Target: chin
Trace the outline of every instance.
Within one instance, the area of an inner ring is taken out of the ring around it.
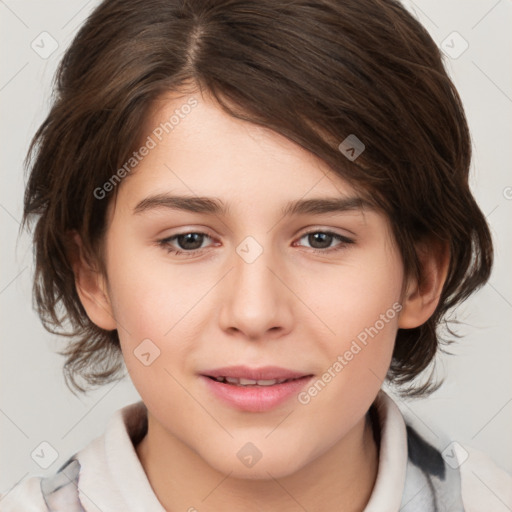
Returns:
[[[206,460],[212,468],[224,474],[229,474],[231,478],[246,480],[268,480],[274,478],[283,478],[291,475],[301,468],[300,462],[297,458],[297,454],[288,456],[275,452],[270,456],[265,457],[264,453],[261,454],[261,458],[255,462],[249,460],[243,462],[244,457],[243,453],[238,457],[226,457],[225,452],[215,457],[214,460]],[[293,458],[293,464],[289,462]]]

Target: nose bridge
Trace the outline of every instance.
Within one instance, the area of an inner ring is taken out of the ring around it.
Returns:
[[[269,329],[284,328],[289,320],[289,313],[287,305],[288,297],[285,286],[279,280],[274,273],[279,273],[280,264],[275,257],[276,251],[269,246],[269,242],[261,243],[253,236],[247,236],[236,248],[236,252],[233,256],[234,268],[228,281],[228,289],[222,307],[221,319],[224,329],[229,328],[244,332],[248,336],[254,338],[263,336]]]

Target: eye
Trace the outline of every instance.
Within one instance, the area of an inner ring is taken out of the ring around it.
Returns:
[[[162,247],[170,254],[179,255],[194,256],[202,252],[205,247],[203,244],[208,239],[213,240],[208,234],[201,232],[188,232],[177,234],[157,241],[158,245]],[[329,253],[343,249],[348,245],[354,243],[354,240],[334,232],[317,230],[303,234],[299,239],[300,240],[307,238],[307,241],[310,245],[312,252],[323,254]],[[333,247],[331,245],[336,241],[339,243]]]
[[[354,240],[334,232],[317,230],[315,231],[311,231],[302,235],[300,239],[307,238],[307,241],[310,245],[313,252],[325,254],[346,248],[347,245],[354,243]],[[335,247],[331,247],[332,241],[337,241],[339,242]]]
[[[185,254],[190,255],[195,255],[203,249],[203,243],[205,239],[211,239],[211,237],[205,233],[199,232],[188,232],[186,233],[178,234],[158,241],[158,244],[167,250],[167,252],[177,255]],[[177,244],[178,248],[173,245],[173,241]]]

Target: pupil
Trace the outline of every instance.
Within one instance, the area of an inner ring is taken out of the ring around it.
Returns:
[[[332,241],[332,235],[330,235],[326,233],[314,233],[309,235],[309,240],[308,240],[312,247],[317,248],[328,248],[330,245]],[[320,247],[315,246],[319,241],[320,243]]]
[[[202,235],[198,233],[190,233],[183,235],[181,235],[177,238],[179,246],[184,249],[194,250],[200,248],[202,244]]]

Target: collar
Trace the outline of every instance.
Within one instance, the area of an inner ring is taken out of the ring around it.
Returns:
[[[399,409],[392,399],[381,389],[372,405],[376,409],[377,426],[380,432],[379,461],[375,485],[364,512],[394,512],[399,510],[402,500],[407,468],[407,438],[405,422]]]
[[[143,402],[139,401],[117,410],[111,417],[104,434],[96,439],[76,455],[81,467],[78,483],[79,495],[80,500],[88,511],[109,512],[117,512],[121,510],[149,510],[157,512],[166,512],[154,493],[134,447],[147,431],[147,409]]]
[[[135,450],[135,446],[145,434],[147,430],[147,409],[143,402],[139,401],[117,410],[111,417],[104,434],[93,441],[72,458],[79,460],[80,468],[78,483],[79,498],[86,510],[102,512],[115,512],[119,510],[151,510],[157,512],[165,512],[153,491]],[[381,389],[372,405],[375,409],[380,438],[378,474],[374,488],[364,512],[395,512],[399,510],[404,491],[407,463],[407,434],[404,419],[398,407],[386,393]]]

